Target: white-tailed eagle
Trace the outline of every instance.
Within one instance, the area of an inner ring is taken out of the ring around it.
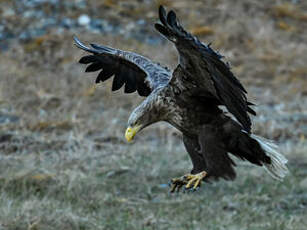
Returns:
[[[287,172],[286,159],[276,151],[276,146],[262,138],[251,134],[251,122],[249,114],[256,115],[246,97],[246,90],[230,70],[229,66],[222,61],[222,56],[207,45],[201,42],[194,36],[183,29],[173,11],[166,12],[161,5],[159,11],[160,23],[155,24],[155,29],[175,45],[179,56],[179,64],[172,73],[169,69],[140,55],[101,45],[91,44],[91,48],[85,46],[75,37],[75,45],[91,54],[81,58],[79,62],[88,65],[86,72],[100,71],[95,83],[103,82],[113,76],[112,91],[118,90],[124,86],[124,93],[132,93],[137,91],[140,96],[146,97],[144,101],[132,112],[128,121],[128,127],[124,136],[129,142],[139,131],[156,122],[166,121],[182,132],[184,144],[193,164],[191,173],[172,180],[172,192],[178,190],[183,186],[187,189],[195,189],[200,186],[202,181],[209,181],[213,179],[223,178],[231,180],[235,178],[234,161],[230,158],[230,154],[259,166],[264,166],[275,179],[282,179]],[[218,107],[223,105],[235,118],[234,120]]]

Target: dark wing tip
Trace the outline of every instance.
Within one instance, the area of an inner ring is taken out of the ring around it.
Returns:
[[[112,91],[116,91],[120,89],[124,84],[125,82],[123,76],[119,74],[116,74],[113,79],[112,87]]]
[[[163,25],[167,26],[166,13],[166,12],[165,8],[161,5],[160,4],[159,11],[159,18]]]
[[[102,69],[103,66],[102,66],[100,62],[95,62],[91,64],[86,68],[85,72],[94,72],[99,70]]]
[[[159,13],[162,12],[163,14],[163,10],[165,13],[165,9],[163,5],[159,5]]]
[[[172,9],[167,15],[167,20],[168,24],[172,27],[176,24],[176,15],[174,11]]]
[[[87,64],[97,61],[97,58],[93,55],[89,55],[87,56],[83,56],[79,61],[80,64]]]
[[[167,28],[164,26],[158,23],[154,23],[156,24],[154,26],[156,30],[165,36],[168,37],[170,36],[170,34]]]
[[[255,116],[258,114],[254,111],[254,110],[249,107],[248,106],[247,110],[249,113]]]
[[[114,69],[113,69],[109,67],[103,66],[103,70],[99,73],[96,79],[95,83],[103,82],[107,80],[115,74],[115,73]]]
[[[175,25],[176,21],[176,15],[174,11],[172,10],[167,13],[166,12],[165,8],[161,5],[160,4],[159,11],[159,18],[160,20],[164,26],[168,26],[173,27]]]
[[[248,101],[247,102],[247,111],[251,114],[255,116],[257,115],[256,112],[249,106],[255,106],[255,104]]]

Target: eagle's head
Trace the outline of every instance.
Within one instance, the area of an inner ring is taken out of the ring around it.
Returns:
[[[143,101],[139,106],[134,109],[130,116],[128,120],[128,126],[125,133],[125,137],[128,142],[129,142],[133,139],[136,134],[144,128],[156,122],[161,121],[163,117],[162,118],[163,111],[160,107],[159,104],[160,104],[156,96],[152,95],[151,95]]]

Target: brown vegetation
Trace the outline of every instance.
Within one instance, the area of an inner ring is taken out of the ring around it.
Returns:
[[[169,179],[190,171],[191,163],[181,143],[179,133],[165,123],[158,124],[143,131],[132,144],[126,144],[123,135],[130,112],[142,99],[134,95],[125,95],[121,92],[110,93],[110,83],[93,86],[95,75],[84,74],[84,67],[77,63],[83,53],[73,46],[72,35],[77,34],[82,41],[95,42],[137,52],[174,68],[177,61],[177,54],[170,44],[150,45],[131,38],[106,34],[96,34],[81,30],[73,32],[67,30],[60,34],[51,31],[46,35],[24,43],[13,40],[10,50],[0,53],[0,201],[0,229],[302,229],[306,227],[307,194],[307,140],[307,64],[306,3],[299,0],[297,4],[287,1],[238,1],[234,0],[208,1],[154,1],[149,4],[136,1],[88,1],[101,9],[101,17],[117,18],[123,26],[136,19],[146,19],[152,24],[156,19],[158,2],[174,8],[185,26],[194,30],[203,42],[213,42],[212,47],[220,51],[231,64],[233,71],[249,90],[249,99],[258,105],[253,128],[255,133],[274,140],[279,144],[281,152],[287,156],[291,173],[283,183],[275,181],[262,169],[239,162],[237,181],[206,184],[198,193],[169,195],[167,184]],[[130,9],[129,4],[140,5],[141,11],[133,11],[133,15],[120,13]]]

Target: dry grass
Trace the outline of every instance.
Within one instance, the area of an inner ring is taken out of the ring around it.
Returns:
[[[18,44],[8,52],[0,54],[0,115],[19,116],[19,122],[0,123],[0,229],[236,229],[304,229],[307,224],[307,170],[307,146],[306,142],[307,128],[306,70],[307,56],[306,34],[299,31],[284,30],[277,27],[281,16],[292,27],[304,26],[305,21],[291,18],[287,10],[285,14],[270,1],[266,1],[267,5],[250,1],[208,1],[203,6],[199,0],[192,4],[187,1],[168,2],[176,8],[185,24],[191,28],[194,20],[198,19],[196,24],[213,28],[214,34],[204,34],[203,41],[213,41],[213,47],[218,47],[232,64],[234,71],[248,88],[250,99],[259,105],[257,109],[259,116],[255,119],[254,132],[277,141],[282,151],[290,160],[289,166],[291,173],[283,183],[275,181],[263,170],[244,163],[239,163],[237,180],[231,183],[222,181],[206,185],[196,193],[168,195],[167,181],[190,170],[191,164],[181,142],[180,134],[166,124],[158,124],[145,130],[132,144],[126,144],[123,135],[130,111],[142,100],[134,95],[124,95],[120,92],[110,94],[110,83],[93,87],[94,75],[84,74],[84,68],[76,62],[84,54],[72,45],[72,34],[55,35],[51,34],[27,44]],[[118,37],[79,34],[81,40],[103,43],[123,49],[132,50],[174,67],[177,59],[175,50],[168,44],[157,47]],[[119,1],[104,1],[114,6]],[[307,5],[302,3],[301,10]],[[188,5],[187,11],[183,5]]]

